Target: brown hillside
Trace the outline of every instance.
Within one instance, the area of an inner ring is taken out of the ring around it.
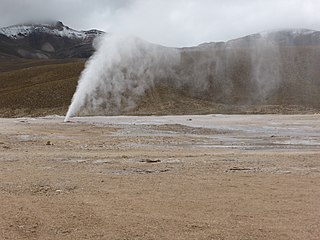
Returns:
[[[240,48],[228,53],[220,49],[186,49],[182,50],[181,67],[177,70],[184,82],[181,87],[176,87],[173,78],[164,84],[155,86],[137,101],[137,107],[132,110],[120,111],[119,114],[134,114],[138,115],[191,114],[228,113],[310,113],[319,112],[320,106],[320,68],[318,64],[320,60],[320,47],[301,47],[281,47],[277,56],[278,61],[275,65],[280,71],[276,76],[280,79],[272,88],[252,80],[252,56],[249,48]],[[65,115],[76,88],[78,78],[84,67],[85,61],[77,59],[61,60],[44,60],[9,59],[0,62],[0,117],[41,116],[51,114]],[[263,63],[267,66],[275,60],[271,58]],[[216,65],[223,66],[220,70],[215,69]],[[270,72],[270,79],[275,78]],[[270,80],[266,77],[265,82]]]
[[[0,85],[0,114],[2,117],[21,116],[29,115],[64,114],[66,111],[76,87],[78,78],[83,68],[84,64],[84,60],[54,60],[50,61],[30,60],[23,60],[19,59],[18,61],[11,61],[1,62]]]

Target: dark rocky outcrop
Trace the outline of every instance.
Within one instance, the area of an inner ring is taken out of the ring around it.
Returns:
[[[16,57],[34,59],[48,59],[71,58],[87,58],[91,56],[94,51],[93,44],[94,39],[104,33],[98,30],[78,31],[65,26],[61,21],[45,24],[30,24],[16,25],[8,27],[0,28],[0,58],[12,58]]]

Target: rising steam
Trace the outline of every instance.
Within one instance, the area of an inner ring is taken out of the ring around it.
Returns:
[[[192,96],[216,102],[236,104],[250,104],[256,101],[261,101],[266,98],[278,87],[281,81],[281,58],[278,47],[269,39],[262,36],[252,39],[231,41],[226,43],[218,44],[213,43],[191,48],[178,49],[165,47],[149,43],[138,38],[121,35],[107,35],[97,43],[96,52],[87,63],[85,69],[82,73],[75,93],[65,119],[67,122],[71,116],[79,114],[118,114],[135,108],[139,99],[149,90],[155,88],[160,84],[186,91]]]
[[[122,109],[127,110],[135,107],[137,98],[145,93],[145,91],[153,87],[157,80],[163,79],[170,75],[174,66],[178,64],[180,56],[178,50],[155,45],[144,41],[138,38],[121,35],[114,35],[112,36],[106,36],[97,43],[97,49],[95,53],[86,65],[85,69],[82,73],[75,93],[65,119],[65,122],[80,111],[87,113],[100,113],[102,114],[111,113],[115,114]]]

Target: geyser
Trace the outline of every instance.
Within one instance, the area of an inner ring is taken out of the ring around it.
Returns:
[[[142,95],[159,81],[164,78],[168,78],[173,71],[174,66],[178,65],[180,61],[180,55],[178,50],[173,48],[169,48],[149,43],[138,38],[124,35],[108,35],[97,41],[96,51],[86,64],[86,66],[80,77],[76,91],[73,97],[64,121],[67,122],[71,116],[76,115],[80,110],[86,113],[117,114],[121,109],[126,110],[135,108],[138,97]]]
[[[126,113],[134,109],[141,98],[149,90],[156,91],[159,86],[169,89],[174,89],[194,99],[203,99],[209,102],[236,105],[261,103],[279,89],[283,78],[281,74],[281,57],[278,46],[273,41],[262,35],[230,41],[226,43],[212,43],[201,45],[197,47],[176,49],[156,45],[137,38],[124,35],[108,35],[98,41],[95,54],[88,61],[85,68],[80,77],[77,88],[64,121],[68,121],[70,117],[78,114],[111,115]],[[156,108],[161,102],[153,102]]]

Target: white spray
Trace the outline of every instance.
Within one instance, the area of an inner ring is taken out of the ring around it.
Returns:
[[[173,48],[168,48],[149,43],[138,38],[121,35],[105,35],[97,44],[95,53],[88,61],[85,68],[80,77],[77,88],[65,118],[65,122],[81,111],[87,113],[117,114],[121,109],[126,110],[135,108],[137,99],[145,93],[145,91],[151,88],[159,81],[170,76],[170,73],[175,65],[179,64],[180,60],[180,55],[178,50]]]

